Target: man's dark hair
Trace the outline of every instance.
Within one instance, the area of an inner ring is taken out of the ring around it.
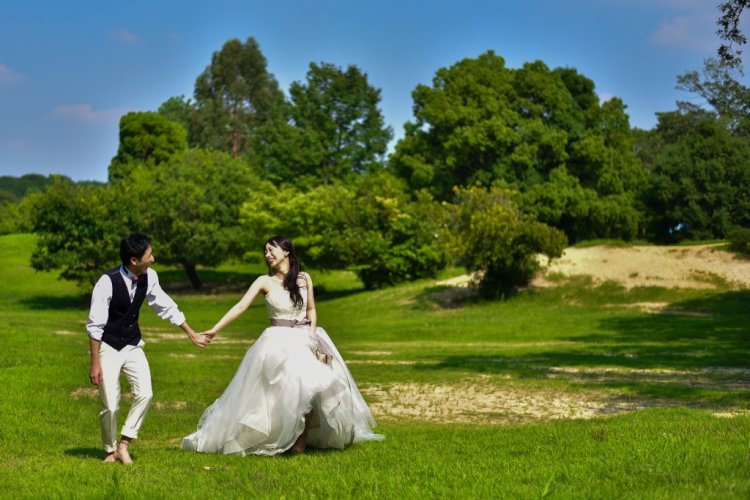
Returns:
[[[149,236],[136,232],[127,236],[121,240],[120,249],[120,257],[123,265],[128,265],[132,256],[140,260],[151,245],[151,239]]]

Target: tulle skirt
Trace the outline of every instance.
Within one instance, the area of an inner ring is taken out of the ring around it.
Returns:
[[[327,333],[321,328],[315,329],[272,326],[266,329],[255,343],[248,350],[234,377],[222,395],[202,414],[196,431],[183,439],[181,449],[208,453],[274,455],[288,450],[305,429],[305,415],[312,410],[306,443],[310,447],[342,449],[353,442],[384,439],[381,435],[372,433],[375,422],[345,363]]]

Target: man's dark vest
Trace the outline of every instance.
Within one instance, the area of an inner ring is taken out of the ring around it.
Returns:
[[[137,283],[135,294],[131,303],[127,286],[121,275],[119,266],[106,272],[112,283],[112,297],[109,304],[108,319],[103,331],[102,341],[119,351],[126,345],[137,345],[141,339],[141,334],[138,322],[140,309],[146,296],[147,284],[147,273],[142,274]]]

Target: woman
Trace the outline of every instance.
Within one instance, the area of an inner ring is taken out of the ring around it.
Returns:
[[[214,327],[205,333],[213,336],[242,314],[261,292],[264,296],[271,324],[247,352],[234,377],[225,391],[204,413],[199,422],[197,431],[182,440],[182,449],[211,453],[273,455],[288,451],[300,454],[307,446],[341,449],[354,442],[384,438],[372,432],[375,422],[342,358],[323,328],[318,328],[312,282],[309,275],[301,271],[290,239],[277,235],[266,242],[264,252],[270,273],[257,278],[240,301],[228,311]]]

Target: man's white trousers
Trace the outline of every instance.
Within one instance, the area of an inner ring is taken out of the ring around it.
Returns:
[[[128,345],[119,351],[101,341],[99,353],[103,379],[99,389],[102,406],[100,417],[102,445],[106,452],[110,453],[116,450],[117,442],[117,420],[121,393],[120,388],[120,372],[124,373],[131,387],[133,396],[133,402],[121,431],[121,435],[134,439],[138,437],[138,433],[146,416],[153,396],[150,369],[143,348],[143,341],[137,346]]]

